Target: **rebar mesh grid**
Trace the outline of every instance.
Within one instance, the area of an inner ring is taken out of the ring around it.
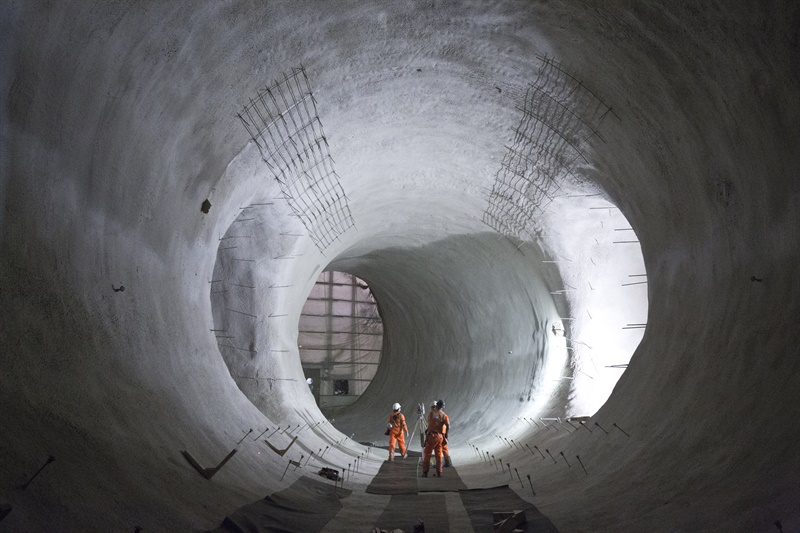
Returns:
[[[541,66],[537,78],[528,88],[521,108],[522,118],[516,129],[512,144],[508,146],[488,199],[488,205],[483,215],[483,222],[501,234],[523,240],[532,239],[536,226],[536,219],[553,200],[560,188],[559,180],[574,173],[581,160],[587,162],[584,152],[594,137],[604,141],[598,129],[606,115],[613,110],[599,99],[578,79],[567,72],[555,60],[540,56]]]
[[[293,69],[279,80],[261,90],[238,115],[249,135],[259,148],[262,158],[279,184],[280,189],[294,214],[299,217],[318,249],[322,252],[351,227],[355,226],[346,196],[339,178],[334,169],[334,163],[317,110],[316,104],[305,69],[301,67]]]

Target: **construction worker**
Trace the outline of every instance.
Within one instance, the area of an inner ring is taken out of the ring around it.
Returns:
[[[430,466],[430,458],[435,451],[436,457],[436,471],[437,477],[441,477],[442,473],[443,453],[442,446],[447,443],[447,435],[450,424],[449,418],[443,410],[445,403],[443,400],[438,400],[435,405],[434,409],[429,413],[427,421],[428,425],[423,458],[423,477],[427,477]]]
[[[443,460],[443,467],[451,467],[452,465],[451,459],[449,455],[449,435],[448,438],[443,440],[442,448]],[[431,405],[431,412],[436,409],[436,400]]]
[[[407,457],[405,440],[408,436],[408,430],[404,416],[400,411],[402,406],[398,403],[394,403],[392,407],[393,411],[387,420],[387,433],[389,436],[389,461],[393,461],[395,450],[395,445],[398,443],[403,460]]]

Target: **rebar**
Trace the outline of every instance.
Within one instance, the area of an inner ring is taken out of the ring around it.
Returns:
[[[608,114],[618,116],[579,80],[570,74],[552,59],[539,56],[541,62],[538,77],[529,85],[519,111],[523,114],[514,132],[513,144],[508,146],[488,198],[482,221],[500,234],[524,241],[533,238],[541,215],[554,199],[555,191],[561,188],[558,182],[568,176],[575,176],[578,159],[589,162],[584,153],[589,148],[594,137],[605,143],[599,131],[600,125]]]
[[[577,454],[576,457],[578,461],[581,465],[583,469],[587,476],[589,475],[588,472],[582,462],[579,456]]]
[[[557,464],[557,460],[555,458],[549,450],[549,449],[544,450],[549,454],[554,461],[554,464]]]
[[[241,443],[247,436],[248,435],[253,432],[253,429],[251,427],[245,434],[237,443],[237,445]]]
[[[346,195],[333,166],[333,159],[328,150],[328,143],[316,108],[316,104],[305,69],[301,66],[284,74],[282,78],[257,93],[238,115],[245,129],[259,149],[262,159],[270,170],[293,214],[298,217],[316,246],[322,252],[350,228],[355,226]]]
[[[29,480],[19,487],[21,490],[25,490],[36,477],[50,464],[55,461],[55,456],[49,456],[45,463],[37,470]]]
[[[614,422],[613,425],[615,427],[624,434],[628,437],[630,438],[630,435],[616,424],[616,422]]]

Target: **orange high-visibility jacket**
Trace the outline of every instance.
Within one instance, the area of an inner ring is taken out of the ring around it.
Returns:
[[[433,410],[428,415],[428,433],[439,433],[446,434],[447,427],[449,427],[449,418],[443,410]]]
[[[391,414],[388,418],[387,422],[391,425],[390,431],[395,433],[399,433],[408,432],[407,428],[405,418],[402,413],[397,412]]]

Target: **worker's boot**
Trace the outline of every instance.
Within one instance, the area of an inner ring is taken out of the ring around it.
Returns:
[[[452,466],[451,459],[449,455],[445,455],[444,458],[444,467],[450,467]]]
[[[440,478],[442,477],[442,473],[441,471],[437,471],[436,475],[439,479]]]
[[[423,471],[422,473],[422,477],[426,478],[428,477],[428,473],[427,471]]]

